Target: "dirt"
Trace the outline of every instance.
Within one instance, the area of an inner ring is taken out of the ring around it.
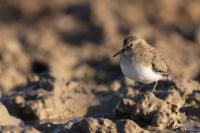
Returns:
[[[7,125],[11,125],[16,126],[23,125],[23,122],[21,120],[14,117],[9,114],[5,106],[1,103],[0,104],[0,108],[1,112],[0,116],[1,116],[0,124],[4,126]]]
[[[200,24],[200,2],[196,0],[192,1],[188,0],[184,1],[178,0],[151,1],[141,0],[108,1],[104,0],[89,1],[73,0],[53,0],[50,2],[47,0],[1,0],[0,5],[0,95],[1,100],[0,107],[0,132],[68,132],[77,133],[88,132],[93,133],[98,132],[105,133],[109,132],[113,133],[122,132],[129,133],[136,132],[141,133],[196,132],[200,132]],[[123,39],[130,34],[133,34],[143,38],[149,43],[160,50],[166,59],[170,74],[174,77],[172,81],[160,81],[155,92],[150,91],[154,84],[138,84],[125,78],[120,69],[119,60],[111,57],[122,45]]]

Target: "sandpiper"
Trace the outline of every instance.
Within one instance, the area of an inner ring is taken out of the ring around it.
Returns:
[[[132,35],[124,39],[123,46],[124,47],[112,56],[114,57],[120,54],[120,66],[122,71],[125,76],[137,82],[147,84],[155,82],[155,84],[153,88],[153,90],[155,89],[157,85],[159,80],[163,80],[168,79],[168,69],[165,61],[163,57],[157,49],[150,45],[144,40],[135,36],[132,36]]]

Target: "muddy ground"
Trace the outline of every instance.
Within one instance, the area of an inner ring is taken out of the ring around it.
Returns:
[[[47,0],[0,0],[0,96],[1,100],[0,105],[0,132],[53,132],[82,133],[86,132],[93,133],[147,133],[200,132],[200,7],[200,1],[196,0],[165,0],[161,1],[157,0],[94,0],[51,0],[51,2]],[[144,38],[146,41],[160,50],[166,59],[170,73],[175,77],[172,82],[166,81],[159,82],[155,92],[150,91],[154,84],[144,85],[139,85],[125,78],[121,72],[119,65],[119,58],[113,59],[112,56],[122,45],[123,39],[131,34]]]

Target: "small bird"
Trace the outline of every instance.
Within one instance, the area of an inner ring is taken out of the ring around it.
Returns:
[[[114,57],[120,54],[120,66],[122,71],[124,75],[133,80],[137,82],[147,84],[155,82],[155,84],[153,88],[153,90],[155,89],[157,85],[159,80],[164,80],[168,79],[168,69],[165,61],[163,57],[159,52],[157,49],[150,45],[144,40],[135,36],[132,35],[124,39],[123,46],[124,47],[112,56]]]

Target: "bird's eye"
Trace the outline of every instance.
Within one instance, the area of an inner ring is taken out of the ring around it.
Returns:
[[[133,45],[134,44],[130,44],[131,48]]]

